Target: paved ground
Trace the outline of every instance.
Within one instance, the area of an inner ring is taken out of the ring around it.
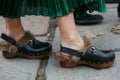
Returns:
[[[117,13],[116,4],[112,5],[107,5],[107,13],[101,15],[105,16],[104,17],[104,21],[103,22],[99,24],[89,25],[77,25],[77,27],[81,35],[84,36],[85,34],[85,32],[89,31],[94,34],[96,34],[100,32],[101,32],[105,33],[101,36],[98,36],[93,39],[92,39],[95,43],[97,48],[102,49],[113,49],[111,50],[115,51],[116,57],[115,64],[112,66],[108,68],[102,69],[95,69],[85,66],[79,66],[72,68],[64,68],[60,67],[59,62],[58,60],[55,60],[54,56],[55,52],[59,51],[60,47],[60,36],[58,28],[56,29],[55,36],[53,43],[53,51],[49,59],[39,60],[35,60],[21,59],[5,59],[0,53],[0,79],[5,80],[119,80],[120,78],[120,39],[120,35],[113,34],[110,30],[114,25],[120,23],[120,19],[117,17]],[[44,37],[36,36],[36,38],[43,41],[46,40],[46,37]],[[50,26],[55,26],[53,22],[53,25],[52,22]],[[29,22],[29,19],[27,19],[28,21],[26,22],[25,20],[25,23]],[[36,22],[37,26],[39,23],[40,22]],[[0,28],[1,31],[3,31],[3,28]],[[30,24],[26,24],[24,25],[28,25]],[[32,29],[32,26],[31,28],[28,29]],[[50,32],[53,34],[55,33]],[[35,21],[37,21],[36,18]],[[51,39],[53,38],[51,37],[50,37]]]

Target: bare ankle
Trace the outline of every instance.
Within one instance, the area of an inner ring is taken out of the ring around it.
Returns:
[[[84,48],[84,40],[82,39],[71,39],[71,40],[67,42],[63,41],[62,46],[65,47],[76,50],[81,50],[81,52]],[[69,56],[70,55],[62,52],[63,55]]]
[[[63,40],[62,41],[62,46],[70,48],[77,50],[82,49],[84,45],[84,43],[83,39],[75,38],[77,39],[73,38],[75,39]]]
[[[26,34],[24,33],[26,32],[23,32],[19,33],[10,33],[7,35],[13,38],[17,41]]]

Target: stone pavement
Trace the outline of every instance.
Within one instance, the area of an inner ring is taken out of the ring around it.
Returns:
[[[95,69],[85,66],[79,66],[72,68],[63,68],[59,65],[59,61],[57,60],[55,60],[54,56],[55,52],[59,51],[60,47],[60,34],[58,28],[56,29],[55,34],[55,39],[54,36],[54,31],[52,32],[48,35],[51,41],[54,37],[53,46],[53,51],[49,59],[37,60],[31,60],[18,58],[12,59],[5,59],[0,53],[0,79],[3,80],[119,80],[120,78],[120,39],[120,35],[113,34],[110,30],[114,25],[120,23],[120,19],[117,17],[117,13],[116,4],[110,4],[112,5],[107,5],[107,13],[101,15],[105,16],[104,17],[104,21],[103,22],[99,24],[89,25],[77,25],[77,27],[81,35],[84,36],[85,34],[85,32],[89,31],[94,34],[96,34],[100,32],[101,32],[105,33],[101,36],[98,36],[93,39],[92,39],[95,43],[97,48],[105,50],[107,49],[107,50],[111,49],[111,50],[115,51],[116,57],[116,59],[114,65],[108,68],[102,69]],[[44,41],[46,41],[46,37],[36,36],[37,39]],[[54,22],[54,20],[50,22],[50,25],[48,26],[54,26],[55,28],[56,24],[51,22]],[[50,37],[51,35],[52,33],[52,37]],[[47,30],[50,31],[52,30]],[[97,13],[96,11],[95,13]]]

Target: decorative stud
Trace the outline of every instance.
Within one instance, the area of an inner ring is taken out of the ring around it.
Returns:
[[[32,45],[33,44],[33,40],[29,40],[28,43],[28,44]]]
[[[103,62],[103,64],[106,64],[106,62]]]
[[[83,62],[86,62],[86,60],[83,60]]]
[[[96,64],[94,61],[93,64]]]
[[[99,61],[98,64],[101,64]]]
[[[47,36],[48,37],[51,35],[48,33]]]
[[[89,48],[94,51],[95,50],[97,49],[93,46],[94,47]]]

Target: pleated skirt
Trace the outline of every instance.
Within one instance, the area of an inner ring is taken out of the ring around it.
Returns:
[[[33,15],[40,16],[38,15],[53,17],[51,18],[61,17],[66,15],[74,11],[75,8],[81,6],[87,6],[94,10],[95,11],[104,12],[106,11],[105,0],[0,0],[0,16],[12,18],[16,18],[21,17],[27,15]]]

